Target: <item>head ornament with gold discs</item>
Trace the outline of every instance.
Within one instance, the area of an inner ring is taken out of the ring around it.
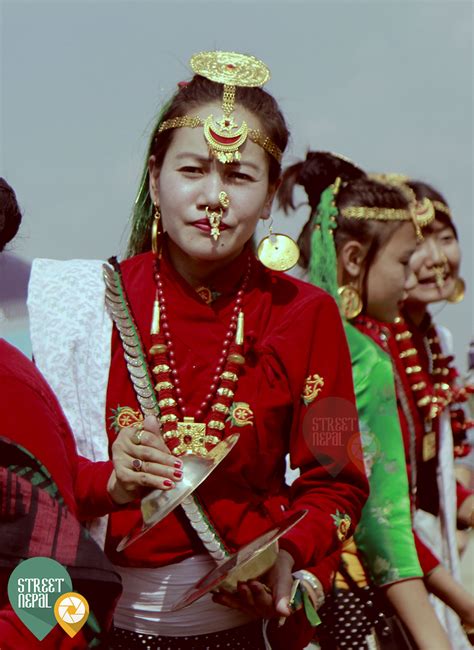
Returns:
[[[191,58],[190,66],[195,74],[192,80],[178,83],[178,89],[164,107],[158,118],[152,133],[140,185],[133,210],[131,236],[128,244],[127,257],[149,250],[154,208],[149,189],[149,160],[152,155],[157,169],[161,166],[171,141],[173,130],[179,128],[201,129],[211,155],[224,164],[237,163],[241,157],[242,148],[248,140],[260,146],[268,155],[268,177],[270,184],[276,184],[281,174],[281,160],[289,138],[289,132],[279,106],[273,97],[262,88],[270,76],[269,68],[256,57],[234,52],[200,52]],[[251,115],[244,120],[238,118],[234,108],[238,105]],[[207,106],[217,102],[221,103],[221,111],[211,113]],[[250,119],[255,116],[255,123]]]
[[[250,129],[245,121],[236,124],[234,115],[236,87],[262,87],[270,77],[270,71],[264,63],[253,56],[232,52],[211,51],[198,53],[191,58],[190,65],[195,73],[223,86],[222,105],[222,115],[217,119],[211,114],[204,118],[194,115],[183,115],[166,120],[159,126],[159,132],[175,128],[188,127],[192,128],[203,127],[204,136],[213,155],[222,163],[238,162],[241,157],[239,149],[248,138],[260,146],[279,162],[281,161],[282,153],[278,146],[267,136],[256,129]]]

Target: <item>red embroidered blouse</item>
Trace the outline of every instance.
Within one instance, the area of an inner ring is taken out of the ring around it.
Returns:
[[[49,470],[69,510],[73,515],[84,518],[100,516],[110,511],[114,506],[106,490],[107,483],[112,467],[110,462],[95,463],[78,455],[72,433],[56,397],[36,367],[18,350],[0,338],[0,401],[2,422],[1,435],[25,447]],[[0,646],[5,649],[30,650],[37,648],[64,650],[86,647],[87,642],[81,632],[72,641],[59,626],[53,629],[42,642],[38,641],[13,612],[6,598],[9,573],[3,569],[0,573],[0,590],[3,596],[0,608]],[[48,544],[48,530],[43,530],[42,535],[42,554]],[[56,536],[50,535],[50,544],[54,542]],[[69,548],[64,557],[71,553]]]
[[[368,492],[368,484],[363,468],[359,436],[352,431],[342,432],[338,444],[330,451],[314,446],[311,431],[311,408],[329,398],[340,398],[350,408],[355,408],[350,358],[338,309],[331,297],[319,289],[281,273],[268,271],[256,259],[252,264],[251,278],[242,300],[245,319],[245,361],[234,400],[248,406],[246,422],[239,427],[226,423],[226,434],[237,431],[241,437],[230,454],[198,490],[199,497],[214,526],[229,549],[234,550],[259,535],[284,516],[282,509],[289,500],[291,511],[305,509],[309,511],[305,519],[282,539],[280,546],[292,553],[297,568],[314,564],[341,544],[338,538],[338,514],[348,514],[356,525]],[[168,321],[182,393],[188,414],[193,415],[209,391],[232,313],[236,292],[247,264],[245,252],[213,279],[210,289],[217,298],[209,304],[176,272],[166,254],[162,257],[160,271],[166,298]],[[117,564],[136,566],[159,566],[176,562],[204,550],[181,509],[177,509],[138,541],[119,554],[115,549],[122,537],[142,521],[138,502],[111,514],[106,544],[108,555]],[[152,253],[146,253],[121,263],[122,280],[146,351],[150,345],[150,328],[155,287]],[[107,427],[110,444],[116,438],[114,426],[126,406],[139,415],[139,407],[128,374],[118,333],[114,328],[112,339],[112,355],[107,396]],[[322,378],[324,385],[314,400],[306,406],[302,397],[307,382],[315,373]],[[284,487],[285,456],[289,452],[293,466],[301,467],[301,475],[288,492]]]
[[[26,356],[5,341],[0,339],[0,388],[2,423],[1,434],[26,448],[48,469],[59,489],[70,512],[80,519],[88,519],[104,515],[115,507],[107,492],[107,484],[112,468],[111,462],[101,462],[95,463],[77,454],[74,438],[57,399],[39,371]]]

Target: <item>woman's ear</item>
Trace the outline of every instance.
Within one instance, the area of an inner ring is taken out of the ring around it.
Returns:
[[[154,205],[159,206],[159,196],[158,189],[159,169],[156,164],[155,156],[151,155],[148,162],[149,182],[149,190],[152,201]]]
[[[266,220],[270,218],[271,215],[272,201],[271,199],[268,203],[266,202],[263,209],[261,214],[260,217],[262,220]]]
[[[278,188],[280,184],[280,179],[277,182],[270,185],[268,191],[266,200],[263,208],[262,213],[260,218],[263,220],[270,218],[272,210],[273,201]]]
[[[341,263],[341,270],[344,276],[352,280],[359,278],[362,274],[364,261],[366,252],[365,246],[356,240],[348,240],[342,247],[338,256]]]

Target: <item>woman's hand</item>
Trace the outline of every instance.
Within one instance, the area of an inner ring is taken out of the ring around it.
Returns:
[[[463,529],[468,528],[474,527],[474,494],[472,494],[463,501],[457,512],[457,518],[458,526]]]
[[[474,596],[469,592],[459,583],[451,575],[444,566],[438,565],[434,570],[425,577],[425,582],[428,589],[456,612],[466,629],[474,630]],[[471,631],[468,635],[471,636]]]
[[[416,648],[420,650],[430,650],[434,648],[441,650],[451,650],[449,639],[436,614],[429,600],[428,593],[422,578],[413,578],[411,579],[403,580],[386,585],[382,588],[388,600],[412,637]]]
[[[143,427],[134,426],[122,428],[112,446],[112,458],[114,465],[114,470],[110,476],[107,488],[112,499],[118,504],[125,504],[142,495],[146,489],[155,489],[170,490],[182,477],[182,461],[172,455],[161,437],[161,429],[158,419],[153,416],[147,416],[143,422]]]
[[[213,600],[217,603],[241,610],[256,618],[289,617],[292,612],[289,603],[291,589],[293,582],[292,572],[294,561],[291,555],[284,550],[280,550],[273,566],[261,580],[252,580],[239,584],[235,593],[221,591],[213,595]]]

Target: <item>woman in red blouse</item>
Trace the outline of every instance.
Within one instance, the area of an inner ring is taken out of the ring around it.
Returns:
[[[307,272],[306,277],[338,298],[351,353],[355,390],[371,492],[354,536],[344,543],[343,550],[310,569],[326,588],[329,597],[320,612],[322,624],[316,632],[321,647],[327,649],[384,647],[450,648],[450,644],[430,605],[417,554],[411,523],[411,512],[404,450],[395,395],[392,361],[383,348],[355,329],[351,323],[358,316],[382,322],[393,321],[397,315],[401,300],[416,283],[410,260],[421,238],[420,226],[433,218],[432,212],[424,209],[396,187],[391,187],[368,177],[362,169],[343,156],[327,152],[309,151],[305,159],[286,169],[279,190],[279,199],[285,211],[294,208],[294,189],[297,184],[305,189],[311,214],[299,238],[302,253],[300,264]],[[396,613],[400,622],[389,627],[386,617],[388,612]],[[407,643],[403,631],[407,632],[411,640]]]
[[[402,314],[392,322],[362,314],[353,321],[358,329],[372,338],[391,355],[393,362],[400,422],[404,442],[411,496],[416,546],[427,589],[441,600],[434,600],[435,609],[455,648],[468,648],[469,644],[460,625],[460,620],[468,631],[474,626],[474,599],[462,586],[459,580],[459,570],[455,536],[456,500],[462,516],[472,510],[472,498],[462,486],[456,486],[453,470],[453,443],[449,416],[446,408],[453,397],[452,388],[447,384],[453,381],[455,372],[449,365],[452,359],[443,355],[439,339],[427,321],[426,302],[420,306],[419,296],[429,296],[437,279],[434,267],[441,252],[432,237],[446,224],[445,217],[440,217],[439,201],[442,197],[420,189],[422,184],[405,182],[407,177],[390,175],[377,177],[390,185],[395,185],[419,201],[431,201],[435,219],[423,229],[424,239],[412,257],[411,264],[419,283],[407,293],[408,301],[401,309]],[[447,290],[453,291],[459,263],[459,255],[453,254],[451,266],[445,268]],[[426,331],[431,330],[424,343],[422,329],[402,317],[410,313],[414,319],[425,316]],[[436,252],[433,262],[433,246]]]
[[[119,577],[103,553],[78,522],[84,519],[102,515],[116,507],[106,488],[112,469],[112,462],[96,463],[78,456],[73,436],[55,396],[33,363],[16,348],[0,339],[0,492],[0,647],[5,650],[31,650],[37,648],[67,650],[96,646],[104,640],[111,623],[113,607],[121,591]],[[67,568],[75,589],[88,600],[91,612],[90,622],[72,639],[57,625],[40,642],[12,610],[8,597],[7,585],[11,574],[21,561],[37,556],[53,558]],[[22,217],[14,191],[4,179],[0,177],[0,253],[16,234]]]
[[[470,451],[465,434],[473,424],[464,408],[468,393],[473,390],[473,386],[461,386],[458,380],[459,375],[453,363],[451,333],[443,327],[435,325],[428,310],[429,305],[445,300],[458,303],[464,296],[464,283],[459,275],[461,252],[456,229],[449,207],[443,195],[426,183],[407,179],[407,185],[419,200],[430,199],[434,207],[435,219],[424,230],[424,241],[415,255],[418,284],[409,292],[400,316],[392,328],[394,336],[394,359],[399,369],[406,397],[406,403],[413,416],[413,428],[416,433],[418,458],[417,466],[420,543],[419,548],[421,563],[426,572],[430,572],[430,585],[433,592],[459,614],[469,630],[474,633],[474,601],[460,585],[458,589],[447,588],[446,571],[460,579],[459,559],[455,539],[456,521],[460,528],[472,527],[474,523],[474,494],[455,479],[453,471],[453,458],[465,456]],[[437,601],[438,613],[450,628],[452,615]],[[418,372],[409,372],[415,366]]]
[[[251,242],[259,218],[268,219],[281,168],[280,161],[288,140],[288,128],[274,99],[260,87],[269,76],[267,67],[255,58],[233,53],[212,52],[196,55],[190,62],[196,74],[189,83],[182,83],[153,129],[144,175],[136,202],[128,260],[105,267],[107,289],[103,283],[101,262],[36,262],[33,269],[30,300],[34,356],[55,389],[73,425],[81,452],[100,460],[112,455],[117,466],[108,487],[122,493],[124,508],[110,515],[107,527],[95,530],[122,576],[125,591],[116,611],[112,648],[210,648],[219,647],[264,648],[261,618],[288,616],[292,572],[316,562],[338,548],[358,518],[368,490],[362,462],[348,350],[337,306],[325,292],[264,266],[256,259]],[[165,608],[220,561],[288,515],[302,509],[308,510],[306,517],[280,539],[278,558],[263,580],[240,584],[236,595],[221,598],[228,608],[206,596],[182,611],[167,613]],[[132,545],[118,552],[117,543],[142,521],[138,500],[144,487],[171,490],[182,477],[180,455],[188,451],[204,454],[233,432],[241,435],[234,449],[194,494],[198,522],[197,531],[188,512],[179,507]],[[331,405],[344,405],[347,427],[340,432],[339,445],[319,447],[313,437],[311,411],[320,407],[329,418],[339,415]],[[284,486],[285,454],[302,472],[288,494]],[[274,251],[284,240],[266,241]],[[287,248],[279,261],[287,262]]]

